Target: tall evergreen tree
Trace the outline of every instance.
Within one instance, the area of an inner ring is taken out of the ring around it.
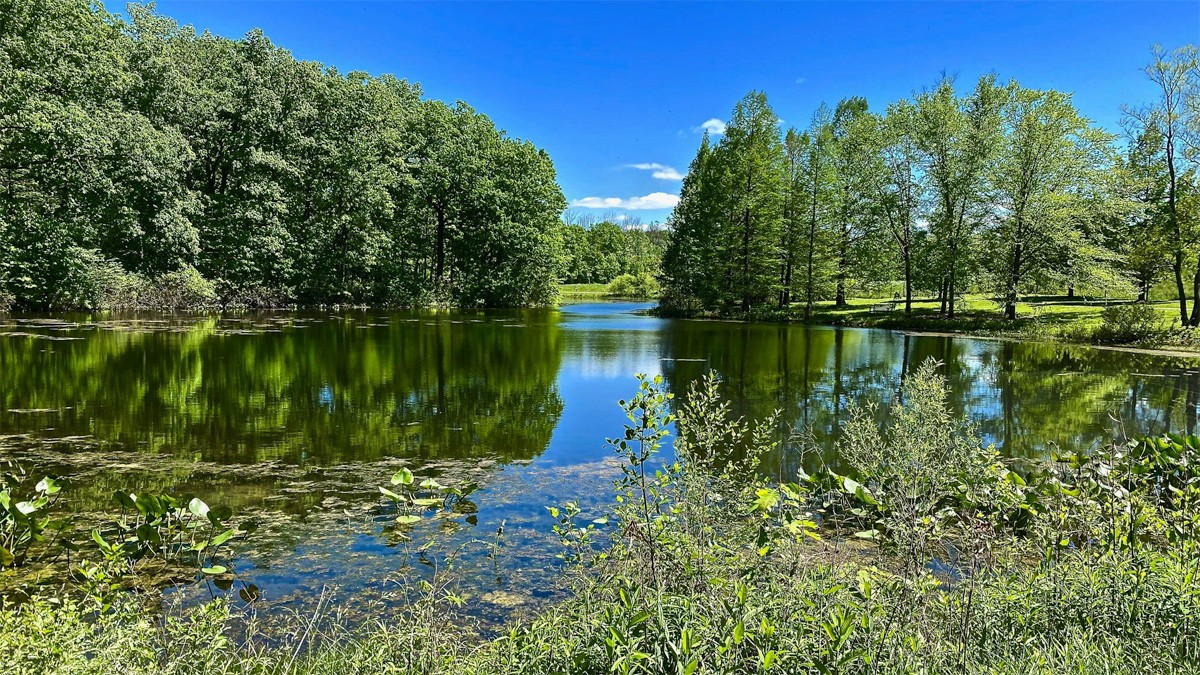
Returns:
[[[730,300],[737,302],[743,312],[776,297],[780,254],[779,246],[783,212],[784,151],[780,136],[779,120],[769,106],[765,94],[755,91],[748,94],[736,105],[724,135],[714,153],[724,190],[723,210],[727,219],[725,230],[734,250],[733,267],[726,275],[733,291]]]

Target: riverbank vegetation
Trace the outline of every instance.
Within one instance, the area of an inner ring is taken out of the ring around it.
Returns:
[[[559,215],[566,206],[549,156],[531,143],[510,137],[468,104],[423,99],[419,85],[389,76],[376,77],[299,60],[256,30],[235,41],[180,25],[147,6],[131,5],[124,17],[82,0],[5,0],[0,3],[0,217],[0,309],[140,308],[199,309],[220,307],[340,304],[498,306],[542,305],[552,301],[560,252]]]
[[[1030,340],[1195,351],[1200,345],[1200,334],[1192,327],[1181,327],[1173,319],[1177,306],[1170,300],[1139,302],[1133,299],[1111,300],[1075,296],[1027,296],[1017,303],[1017,319],[1006,319],[1002,312],[1002,303],[995,297],[967,293],[959,299],[955,318],[942,313],[937,297],[913,299],[909,313],[903,312],[894,296],[850,298],[842,306],[827,300],[814,303],[808,321],[817,324],[905,331],[914,333],[957,334]],[[660,314],[717,318],[721,317],[773,322],[803,320],[796,308],[760,307],[744,313],[739,311],[683,312],[659,309]]]
[[[620,467],[610,507],[593,511],[570,503],[549,508],[548,523],[560,541],[560,575],[576,591],[572,598],[489,638],[466,640],[472,631],[454,611],[460,592],[448,574],[414,584],[411,603],[367,626],[349,626],[330,610],[269,628],[248,609],[220,600],[188,609],[160,609],[154,593],[105,592],[114,600],[98,606],[88,585],[0,610],[0,660],[23,672],[236,673],[448,673],[645,672],[650,673],[1193,672],[1200,652],[1200,596],[1193,582],[1199,568],[1200,474],[1192,460],[1200,438],[1169,436],[1126,441],[1037,461],[1006,461],[947,410],[945,382],[932,361],[910,374],[893,406],[881,411],[869,405],[852,410],[839,441],[839,466],[805,463],[806,471],[772,466],[777,421],[737,419],[710,376],[675,401],[658,379],[642,379],[634,396],[622,402],[630,422],[610,443]],[[453,503],[455,489],[404,470],[385,488],[379,508],[395,515],[400,528]],[[414,543],[435,566],[449,554],[432,541]],[[668,433],[676,433],[671,457],[660,454]]]
[[[724,134],[715,141],[706,135],[691,165],[670,223],[672,235],[663,257],[663,308],[667,312],[731,316],[765,314],[814,322],[828,307],[847,309],[854,298],[884,298],[872,304],[911,321],[921,298],[933,298],[941,318],[958,320],[967,294],[983,296],[995,303],[994,313],[1012,322],[1029,295],[1172,300],[1177,327],[1200,325],[1200,231],[1194,227],[1198,205],[1197,160],[1191,141],[1200,131],[1200,73],[1195,46],[1168,52],[1156,48],[1145,72],[1160,95],[1145,105],[1125,108],[1125,142],[1079,115],[1068,93],[1032,89],[988,75],[968,90],[949,76],[909,98],[872,112],[861,97],[847,97],[833,107],[820,106],[807,128],[784,131],[762,92],[751,92],[735,106]]]

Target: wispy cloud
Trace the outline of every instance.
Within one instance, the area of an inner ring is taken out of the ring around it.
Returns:
[[[639,210],[652,209],[667,209],[674,208],[679,201],[679,196],[661,192],[655,192],[644,196],[631,197],[626,199],[615,197],[586,197],[572,201],[572,206],[586,208]]]
[[[807,78],[803,77],[797,77],[795,81],[796,85],[801,85],[805,83]]]
[[[645,171],[652,171],[652,177],[657,179],[678,181],[682,180],[684,176],[675,168],[658,163],[636,163],[627,165],[626,167]]]
[[[693,129],[698,133],[703,132],[707,132],[711,135],[715,136],[724,134],[726,130],[726,126],[725,122],[718,118],[711,118]]]

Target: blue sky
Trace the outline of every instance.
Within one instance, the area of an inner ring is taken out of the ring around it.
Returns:
[[[427,96],[447,100],[463,99],[515,136],[529,139],[550,152],[567,199],[585,212],[629,214],[648,222],[665,219],[706,122],[717,129],[744,92],[761,88],[786,125],[806,126],[817,105],[852,95],[865,95],[874,110],[935,82],[942,72],[954,73],[965,88],[987,71],[1030,87],[1070,90],[1080,110],[1101,125],[1117,131],[1121,104],[1144,101],[1153,94],[1140,71],[1154,42],[1170,47],[1200,42],[1200,1],[1134,2],[731,3],[557,3],[221,2],[158,2],[159,11],[184,23],[235,38],[256,27],[300,58],[377,74],[389,73],[421,84]]]

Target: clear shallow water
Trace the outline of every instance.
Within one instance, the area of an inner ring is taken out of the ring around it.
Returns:
[[[737,412],[755,418],[781,409],[781,432],[809,427],[829,448],[850,402],[889,401],[907,372],[931,356],[944,363],[952,405],[975,422],[984,438],[1012,456],[1043,456],[1055,445],[1075,450],[1111,438],[1120,424],[1128,434],[1195,429],[1200,393],[1200,360],[1063,346],[900,334],[884,331],[725,322],[665,320],[635,313],[646,303],[587,303],[550,310],[513,312],[270,313],[224,317],[16,317],[0,319],[0,454],[20,459],[32,471],[72,475],[71,506],[85,513],[109,509],[113,490],[188,492],[264,522],[263,530],[238,548],[237,571],[262,590],[265,610],[310,608],[326,588],[335,602],[368,613],[405,604],[400,579],[446,564],[407,551],[378,509],[378,488],[401,466],[481,486],[469,510],[420,525],[417,538],[437,532],[449,548],[462,548],[454,566],[470,598],[466,610],[487,619],[503,619],[553,596],[556,544],[544,506],[572,499],[600,505],[617,473],[603,439],[619,434],[624,418],[615,401],[634,391],[634,372],[661,373],[678,394],[710,368],[718,372]],[[495,562],[484,554],[500,522],[505,522],[504,550]],[[211,588],[177,590],[189,597],[206,597]],[[791,449],[778,459],[791,467],[800,461]]]

